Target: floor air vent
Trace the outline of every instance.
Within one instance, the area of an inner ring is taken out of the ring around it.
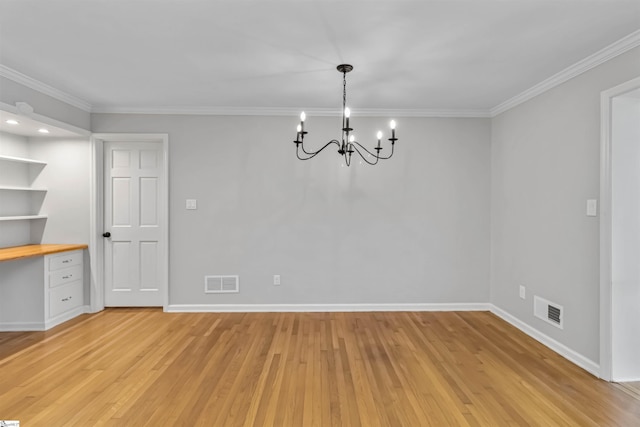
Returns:
[[[534,315],[539,318],[561,329],[563,328],[563,317],[562,315],[563,307],[559,305],[546,300],[535,295],[534,300]]]
[[[235,275],[224,275],[222,276],[205,276],[205,293],[239,293],[239,276]]]

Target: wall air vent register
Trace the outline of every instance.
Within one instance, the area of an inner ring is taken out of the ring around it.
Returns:
[[[560,305],[549,301],[541,297],[535,296],[534,299],[534,315],[539,318],[563,330],[563,307]]]
[[[205,293],[239,293],[239,275],[213,275],[211,276],[205,276],[204,281],[204,289]]]

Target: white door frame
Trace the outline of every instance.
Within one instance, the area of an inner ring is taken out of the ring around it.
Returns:
[[[612,300],[612,220],[611,216],[612,204],[612,160],[611,156],[612,142],[612,99],[618,96],[640,87],[640,76],[627,82],[601,92],[601,149],[600,172],[600,364],[600,378],[608,381],[612,381],[612,317],[613,313]]]
[[[97,312],[104,309],[104,249],[102,233],[104,232],[104,166],[103,151],[105,142],[153,142],[162,144],[163,160],[163,177],[161,183],[161,200],[160,211],[164,220],[164,225],[161,232],[165,243],[163,252],[161,256],[164,265],[160,272],[160,284],[164,287],[163,298],[163,310],[166,311],[168,306],[169,240],[169,208],[168,167],[169,161],[168,134],[102,133],[94,133],[91,139],[92,160],[91,175],[91,213],[89,250],[92,255],[90,261],[91,270],[90,291],[90,300],[91,312]]]

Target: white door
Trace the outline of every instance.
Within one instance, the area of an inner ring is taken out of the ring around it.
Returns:
[[[167,243],[164,239],[163,227],[166,227],[166,219],[162,214],[164,191],[162,144],[151,142],[104,142],[104,236],[105,306],[162,306],[165,294],[162,271],[166,270],[162,264]]]

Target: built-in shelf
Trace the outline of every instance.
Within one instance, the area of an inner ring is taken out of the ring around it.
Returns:
[[[42,161],[25,158],[17,157],[10,156],[0,155],[0,161],[7,161],[19,163],[23,163],[36,165],[40,165],[44,166],[48,163]]]
[[[39,215],[41,214],[37,215],[33,215],[13,216],[7,216],[1,217],[0,215],[0,221],[9,221],[28,220],[45,219],[49,216],[45,215]]]
[[[0,186],[0,190],[13,191],[26,191],[41,192],[45,192],[48,190],[45,188],[35,188],[31,187],[15,186]]]
[[[19,197],[20,203],[25,203],[25,197],[30,197],[30,195],[41,194],[47,192],[47,188],[37,187],[32,187],[28,185],[20,185],[21,183],[0,183],[0,193],[4,193],[6,197],[10,196],[6,192],[18,193],[15,197]],[[26,170],[25,168],[35,168],[40,169],[46,166],[46,162],[27,158],[3,155],[0,155],[0,164],[4,163],[4,166],[0,165],[0,167],[7,168],[7,162],[16,164],[20,164],[19,169]],[[36,212],[11,212],[12,215],[8,215],[5,209],[5,215],[0,215],[0,222],[11,221],[26,221],[47,219],[47,215]],[[25,215],[15,215],[15,213],[27,214]],[[19,184],[17,185],[4,185],[6,184]]]

